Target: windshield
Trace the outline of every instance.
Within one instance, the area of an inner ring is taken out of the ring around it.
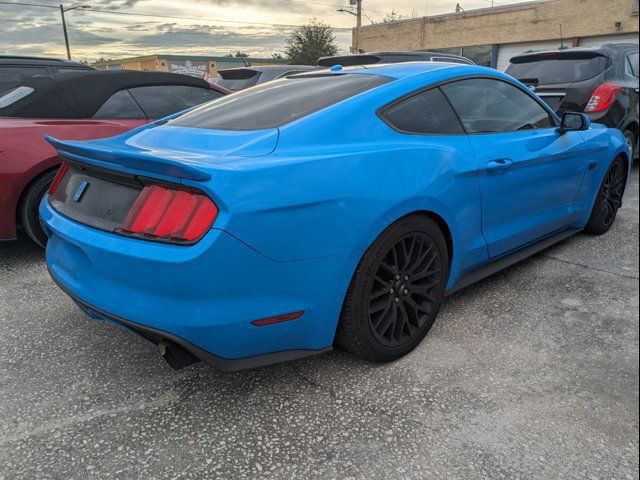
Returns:
[[[560,54],[551,54],[529,55],[521,57],[515,57],[507,69],[506,73],[527,84],[558,84],[578,82],[592,78],[604,71],[607,64],[607,57],[601,56],[593,56],[589,58],[578,58]]]
[[[354,74],[326,75],[316,75],[294,76],[269,82],[216,100],[174,119],[170,123],[176,126],[222,130],[246,131],[276,128],[363,92],[388,82],[391,78],[376,75]]]

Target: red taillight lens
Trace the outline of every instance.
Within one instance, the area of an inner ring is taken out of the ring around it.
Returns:
[[[141,234],[149,237],[168,240],[192,242],[200,238],[211,227],[218,213],[216,205],[206,196],[195,192],[173,189],[157,185],[145,186],[132,206],[121,228],[122,232],[130,234]]]
[[[593,93],[584,111],[590,113],[607,110],[613,103],[617,95],[622,89],[620,85],[613,83],[604,83],[597,88]]]
[[[62,163],[55,176],[49,188],[48,193],[51,195],[55,193],[67,171],[69,166],[67,162]]]

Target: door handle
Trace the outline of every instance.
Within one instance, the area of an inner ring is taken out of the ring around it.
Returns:
[[[513,165],[513,160],[506,158],[494,160],[488,162],[486,167],[487,171],[498,171],[505,170],[509,168]]]

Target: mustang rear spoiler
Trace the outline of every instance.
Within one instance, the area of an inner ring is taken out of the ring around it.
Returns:
[[[176,178],[180,178],[198,181],[208,181],[212,176],[207,172],[194,166],[186,164],[149,153],[130,150],[116,150],[93,144],[89,141],[78,142],[74,141],[62,141],[45,135],[46,140],[54,147],[62,158],[98,167],[111,169],[115,166],[117,170],[123,169],[140,175],[153,174]]]

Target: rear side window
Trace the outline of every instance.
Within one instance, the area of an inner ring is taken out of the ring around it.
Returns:
[[[34,88],[22,86],[9,91],[2,95],[0,95],[0,109],[7,107],[24,98],[34,92]]]
[[[537,84],[560,84],[584,81],[596,76],[604,71],[608,62],[608,58],[600,55],[583,58],[579,56],[575,59],[575,54],[571,56],[566,54],[548,54],[530,55],[512,58],[511,63],[507,69],[506,73],[526,83]]]
[[[382,116],[388,124],[397,130],[408,133],[429,134],[460,134],[464,131],[456,115],[447,100],[439,89],[435,88],[412,96],[393,105],[383,111]]]
[[[17,86],[21,83],[37,75],[48,75],[49,73],[47,67],[30,66],[0,66],[0,93],[2,93]]]
[[[215,99],[224,95],[216,90],[180,85],[165,85],[159,86],[136,87],[129,90],[135,99],[150,119],[159,119],[172,114],[201,104]]]
[[[93,116],[94,119],[144,119],[146,118],[144,114],[137,105],[127,90],[121,90],[112,95],[100,108]]]
[[[441,87],[462,122],[464,127],[468,133],[478,133],[507,132],[548,128],[553,126],[550,114],[535,100],[529,95],[513,85],[500,80],[484,78],[474,78],[446,84]]]
[[[383,76],[359,74],[323,75],[299,76],[276,80],[222,98],[210,104],[187,113],[172,121],[172,125],[187,127],[239,131],[261,130],[279,127],[358,94],[386,83],[392,79]]]

